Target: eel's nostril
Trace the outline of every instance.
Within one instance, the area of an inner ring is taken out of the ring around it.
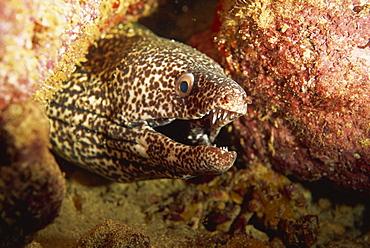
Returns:
[[[232,102],[234,97],[230,94],[226,94],[228,95],[225,95],[224,99],[226,103],[228,103]]]

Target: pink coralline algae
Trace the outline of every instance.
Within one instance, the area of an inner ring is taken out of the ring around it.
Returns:
[[[102,0],[80,1],[73,0],[42,1],[5,0],[0,2],[0,86],[0,111],[10,104],[24,102],[38,90],[37,99],[45,102],[60,86],[59,81],[64,80],[74,71],[75,65],[83,60],[89,46],[96,39],[120,22],[136,21],[139,17],[151,12],[156,5],[156,0],[137,0],[131,1]]]
[[[270,1],[223,1],[225,12],[222,18],[222,25],[216,41],[219,49],[224,57],[224,64],[234,79],[240,83],[251,97],[253,102],[246,117],[236,121],[235,125],[242,142],[244,157],[250,161],[257,157],[270,159],[276,169],[287,174],[291,174],[303,180],[329,179],[339,185],[362,191],[370,191],[370,49],[369,45],[370,15],[370,5],[354,1],[341,1],[335,0],[328,2],[311,0],[289,1],[282,0]]]

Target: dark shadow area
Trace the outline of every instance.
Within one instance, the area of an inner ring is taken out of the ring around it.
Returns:
[[[214,16],[218,2],[218,0],[161,0],[158,8],[151,16],[140,19],[139,22],[147,27],[159,36],[173,39],[184,42],[193,34],[204,30],[211,26],[214,19]]]

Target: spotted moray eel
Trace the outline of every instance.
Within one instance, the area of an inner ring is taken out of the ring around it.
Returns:
[[[115,181],[126,182],[158,178],[190,178],[198,175],[223,173],[232,166],[236,158],[236,152],[211,145],[222,127],[236,118],[246,113],[248,99],[243,89],[234,81],[226,76],[222,68],[214,61],[193,48],[175,41],[158,37],[147,29],[137,24],[120,24],[111,32],[96,42],[90,47],[87,60],[78,67],[69,80],[63,83],[63,89],[54,95],[46,111],[51,123],[51,145],[54,152],[68,161]],[[177,140],[166,135],[165,128],[178,135]],[[170,126],[177,122],[174,130]]]

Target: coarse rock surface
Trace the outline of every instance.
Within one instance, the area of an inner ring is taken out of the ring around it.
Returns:
[[[140,16],[150,13],[156,5],[156,0],[124,0],[120,1],[110,0],[75,1],[76,0],[37,1],[15,0],[0,1],[0,55],[0,110],[12,102],[17,103],[25,101],[38,90],[37,99],[43,102],[47,101],[48,97],[59,88],[58,82],[66,79],[75,68],[75,65],[83,60],[89,45],[101,35],[121,21],[136,21]]]
[[[0,112],[0,214],[0,247],[17,247],[27,243],[31,240],[34,233],[52,222],[59,213],[64,195],[65,191],[65,181],[61,171],[53,156],[48,149],[49,139],[48,120],[38,103],[31,101],[20,104],[11,104],[4,110]]]
[[[359,1],[339,0],[326,1],[316,0],[275,0],[247,1],[231,0],[224,2],[224,15],[221,19],[222,24],[217,39],[217,44],[224,58],[223,63],[234,79],[240,83],[251,97],[253,102],[246,117],[236,121],[235,126],[243,143],[243,151],[247,160],[269,157],[275,168],[287,175],[291,174],[303,180],[315,180],[327,177],[336,184],[361,191],[370,192],[370,51],[370,38],[368,34],[370,27],[370,5]]]

